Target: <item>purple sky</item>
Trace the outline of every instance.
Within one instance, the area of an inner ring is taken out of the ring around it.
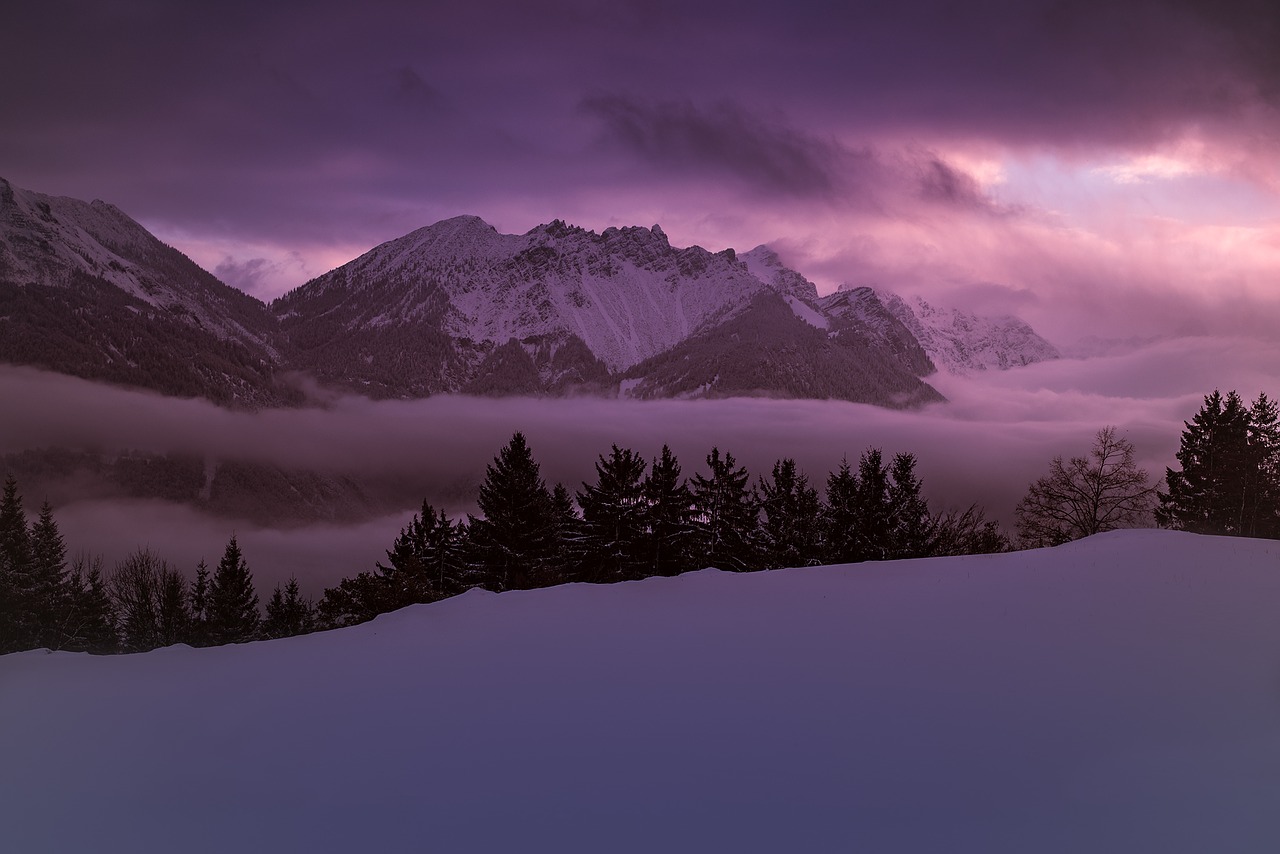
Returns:
[[[660,222],[675,244],[746,249],[767,241],[825,292],[844,282],[880,285],[982,310],[1018,312],[1061,346],[1083,336],[1240,335],[1271,339],[1280,315],[1280,15],[1269,2],[1078,2],[708,3],[670,2],[277,3],[51,2],[9,9],[0,59],[0,175],[36,191],[110,200],[226,280],[267,299],[414,227],[461,213],[477,213],[503,231],[518,232],[557,217],[591,228]]]

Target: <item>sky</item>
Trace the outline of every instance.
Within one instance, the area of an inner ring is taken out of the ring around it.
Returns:
[[[765,242],[826,293],[843,284],[872,285],[983,313],[1020,315],[1072,359],[967,378],[929,376],[949,403],[906,415],[839,403],[756,401],[618,406],[617,402],[436,400],[405,404],[345,399],[324,411],[242,414],[20,370],[0,373],[0,391],[34,403],[0,432],[0,452],[50,445],[160,450],[380,471],[412,463],[435,500],[462,514],[491,457],[516,429],[527,431],[549,479],[577,488],[613,441],[651,457],[669,442],[692,473],[713,444],[732,452],[756,474],[789,454],[815,479],[870,446],[917,453],[928,496],[939,508],[977,502],[1008,526],[1016,501],[1053,456],[1084,454],[1097,428],[1117,424],[1156,481],[1172,463],[1182,425],[1214,387],[1280,396],[1280,27],[1274,4],[1185,0],[835,3],[669,2],[274,3],[46,2],[6,10],[0,64],[0,176],[28,190],[111,202],[227,282],[268,300],[388,240],[456,214],[475,214],[509,234],[558,218],[589,228],[660,224],[674,245],[746,250]],[[323,583],[371,566],[404,517],[336,531],[275,532],[173,508],[60,507],[74,545],[120,558],[149,535],[184,565],[214,555],[237,529],[255,561]]]
[[[52,1],[8,10],[0,62],[0,175],[29,190],[110,201],[230,283],[267,300],[387,240],[458,213],[478,214],[503,232],[518,233],[557,217],[588,228],[660,223],[674,244],[745,250],[766,242],[826,292],[844,283],[875,285],[978,311],[1019,314],[1062,348],[1101,346],[1081,339],[1146,339],[1186,335],[1272,340],[1280,313],[1280,12],[1268,2],[1036,0],[791,3],[561,0],[557,2],[178,4],[149,0],[97,3]]]

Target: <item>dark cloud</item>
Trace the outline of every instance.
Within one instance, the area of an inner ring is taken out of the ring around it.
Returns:
[[[970,209],[986,209],[990,207],[990,201],[982,191],[978,183],[973,177],[937,158],[933,158],[924,163],[920,180],[920,192],[925,200]]]
[[[840,149],[834,143],[800,133],[780,121],[768,122],[727,101],[701,110],[688,101],[654,103],[623,95],[595,95],[582,100],[583,109],[603,122],[609,138],[640,157],[656,165],[682,172],[721,172],[732,176],[746,185],[768,192],[801,195],[828,195],[836,189]]]

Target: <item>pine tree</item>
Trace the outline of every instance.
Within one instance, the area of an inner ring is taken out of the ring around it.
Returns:
[[[1249,443],[1251,459],[1251,474],[1254,480],[1251,486],[1252,499],[1243,520],[1243,531],[1246,536],[1266,538],[1280,538],[1280,408],[1263,392],[1251,405],[1249,415]]]
[[[337,628],[359,624],[370,620],[383,613],[387,613],[404,606],[394,595],[393,589],[383,574],[364,571],[351,578],[343,578],[336,587],[326,589],[315,610],[316,627],[323,629]]]
[[[55,521],[49,504],[46,500],[42,505],[39,517],[30,530],[30,549],[31,553],[30,578],[31,599],[29,603],[30,616],[35,634],[31,639],[34,645],[51,649],[60,649],[63,641],[60,617],[67,611],[66,564],[66,546]]]
[[[258,609],[259,600],[253,584],[253,578],[239,547],[236,537],[232,536],[210,582],[208,598],[208,628],[211,641],[215,644],[239,643],[257,639],[261,619]]]
[[[758,512],[752,491],[749,487],[749,475],[745,467],[738,467],[732,454],[726,452],[723,459],[717,447],[706,458],[710,473],[709,477],[695,474],[691,488],[693,501],[696,546],[709,565],[732,571],[745,571],[757,568],[759,556],[755,536]]]
[[[928,555],[930,535],[930,515],[927,503],[921,495],[922,485],[915,473],[916,460],[913,454],[901,453],[894,456],[889,473],[890,480],[888,495],[890,511],[889,516],[889,558],[896,559],[922,557]]]
[[[30,648],[35,644],[38,633],[31,618],[34,591],[30,540],[27,520],[15,478],[8,476],[0,500],[0,654],[17,650]]]
[[[759,502],[763,515],[761,526],[761,544],[766,568],[806,566],[818,563],[821,558],[820,530],[817,523],[820,513],[821,503],[816,490],[810,486],[806,475],[798,470],[794,459],[786,458],[775,461],[769,481],[761,478],[758,486]]]
[[[1200,533],[1246,536],[1258,536],[1275,529],[1280,510],[1274,500],[1280,489],[1272,478],[1277,463],[1275,449],[1277,443],[1274,405],[1263,395],[1248,409],[1234,390],[1224,397],[1216,390],[1205,398],[1203,406],[1186,425],[1176,457],[1182,470],[1166,469],[1166,492],[1158,495],[1157,522],[1168,527]]]
[[[209,571],[206,563],[203,559],[197,564],[195,581],[190,587],[190,599],[189,604],[190,622],[187,642],[193,646],[206,646],[209,642],[208,622],[209,618]]]
[[[478,501],[482,517],[469,519],[469,543],[472,563],[487,585],[497,591],[545,586],[558,569],[554,564],[560,546],[556,539],[558,523],[550,494],[540,476],[540,471],[522,433],[517,432],[487,468],[485,481],[481,484]]]
[[[601,454],[596,464],[597,479],[595,484],[583,484],[584,491],[578,493],[577,498],[582,511],[582,542],[587,569],[587,580],[604,581],[635,579],[643,576],[645,561],[643,538],[647,524],[647,513],[643,486],[646,463],[641,456],[628,449],[621,449],[615,444],[607,458]]]
[[[388,594],[391,600],[401,603],[397,607],[418,603],[432,602],[462,592],[466,587],[458,530],[441,509],[438,513],[424,500],[420,515],[415,515],[408,526],[402,529],[391,550],[386,551],[388,564],[377,563],[377,568],[391,589]]]
[[[279,638],[295,636],[313,631],[314,625],[314,614],[310,601],[303,598],[296,578],[291,577],[283,589],[277,585],[266,607],[266,619],[263,625],[264,634],[269,638]]]
[[[553,541],[556,545],[555,557],[551,560],[552,568],[551,577],[558,579],[557,583],[583,580],[585,553],[581,520],[568,489],[561,483],[557,483],[551,491],[552,516],[554,523]]]
[[[859,524],[858,502],[859,486],[857,477],[853,472],[847,458],[843,458],[837,471],[829,473],[826,486],[826,498],[822,508],[821,523],[823,538],[825,563],[835,564],[856,562],[863,559],[859,546],[858,528]]]
[[[892,530],[889,476],[879,449],[869,448],[860,458],[858,470],[856,499],[857,517],[857,551],[860,555],[860,560],[883,560],[890,557]]]
[[[107,654],[117,652],[118,644],[115,628],[115,614],[102,572],[102,559],[100,555],[91,560],[81,554],[74,562],[67,581],[66,611],[60,625],[63,639],[61,648],[68,651]]]
[[[664,445],[659,457],[655,458],[643,485],[648,525],[646,538],[646,575],[672,576],[692,568],[691,549],[695,531],[692,519],[692,494],[682,477],[680,464],[668,446]]]

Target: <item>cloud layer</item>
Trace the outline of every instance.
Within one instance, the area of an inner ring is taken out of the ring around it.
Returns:
[[[790,455],[818,483],[845,457],[854,462],[867,447],[916,454],[927,497],[936,510],[982,503],[991,517],[1011,525],[1013,507],[1053,456],[1084,454],[1098,428],[1113,423],[1136,445],[1139,462],[1159,481],[1177,448],[1183,425],[1213,388],[1237,389],[1247,398],[1280,392],[1280,345],[1264,342],[1227,342],[1213,338],[1186,338],[1114,346],[1117,355],[1037,364],[1027,368],[966,378],[932,378],[951,402],[918,412],[899,412],[840,402],[757,400],[693,401],[534,400],[446,397],[407,403],[343,398],[328,409],[228,412],[201,401],[174,400],[27,369],[0,368],[0,397],[25,403],[4,420],[0,453],[47,446],[195,453],[215,458],[270,462],[284,467],[411,480],[417,493],[456,518],[471,511],[486,465],[516,429],[526,433],[548,483],[563,482],[573,490],[594,477],[593,462],[615,442],[651,458],[669,443],[688,475],[705,470],[704,458],[713,446],[734,454],[756,476],[766,473],[776,459]],[[121,558],[136,546],[149,544],[189,569],[198,559],[216,560],[229,536],[236,532],[267,588],[295,573],[313,593],[343,577],[372,567],[416,507],[404,507],[404,514],[353,526],[271,531],[162,504],[83,502],[56,509],[72,548]]]
[[[522,231],[558,216],[591,228],[660,222],[676,244],[745,249],[769,241],[825,290],[847,281],[884,284],[926,294],[969,294],[984,286],[1033,292],[1059,343],[1138,321],[1147,335],[1179,331],[1195,320],[1225,330],[1245,317],[1261,328],[1276,321],[1280,262],[1280,109],[1279,12],[1265,2],[1047,0],[826,4],[623,2],[480,2],[449,10],[396,1],[356,9],[339,3],[220,4],[216,10],[138,0],[109,5],[69,2],[24,5],[7,19],[0,168],[21,187],[113,201],[206,266],[266,298],[387,240],[456,213],[477,213],[505,231]]]

